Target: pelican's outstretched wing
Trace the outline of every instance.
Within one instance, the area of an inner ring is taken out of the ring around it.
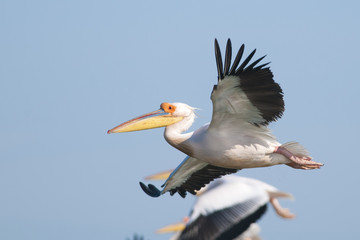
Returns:
[[[265,56],[262,57],[248,65],[255,53],[256,49],[240,64],[244,49],[244,43],[240,48],[235,59],[233,64],[230,69],[231,61],[231,54],[232,50],[230,38],[228,39],[226,49],[224,67],[219,46],[215,38],[215,52],[218,75],[218,84],[214,86],[211,96],[213,104],[213,112],[212,119],[209,130],[216,128],[221,128],[221,126],[227,123],[233,125],[241,121],[245,121],[257,125],[267,125],[269,122],[274,121],[281,117],[284,110],[283,92],[281,88],[273,79],[273,75],[269,67],[265,67],[268,63],[263,64],[256,66]]]
[[[208,216],[201,216],[193,222],[186,227],[180,235],[179,239],[184,240],[198,239],[199,240],[224,240],[233,239],[237,237],[247,230],[251,224],[257,221],[265,213],[267,206],[266,204],[257,209],[253,212],[246,216],[242,215],[243,206],[239,204],[240,205],[235,206],[215,212]],[[254,204],[249,202],[244,204]]]
[[[215,211],[207,215],[201,215],[193,221],[188,223],[186,227],[182,232],[179,238],[181,240],[199,239],[200,240],[221,240],[234,239],[239,236],[248,229],[250,225],[258,220],[266,212],[267,206],[267,202],[264,202],[263,196],[255,196],[245,201],[236,204],[226,208]]]
[[[153,197],[157,197],[169,191],[172,196],[177,192],[180,196],[185,197],[187,192],[194,194],[203,187],[211,181],[224,175],[234,173],[238,171],[238,169],[233,169],[225,168],[214,166],[198,160],[194,158],[187,156],[182,162],[170,175],[163,185],[162,184],[163,189],[161,190],[157,189],[154,185],[150,184],[149,183],[147,187],[144,183],[140,182],[140,185],[144,192]]]

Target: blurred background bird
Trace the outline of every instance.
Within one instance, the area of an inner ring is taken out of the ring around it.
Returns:
[[[261,181],[254,179],[232,175],[228,175],[215,180],[198,191],[196,193],[197,198],[188,216],[180,223],[169,225],[156,231],[159,233],[164,233],[175,232],[175,234],[171,239],[235,239],[260,239],[259,233],[261,228],[255,222],[261,218],[266,211],[268,203],[272,206],[277,214],[282,218],[291,219],[296,216],[288,210],[281,207],[277,198],[286,198],[293,199],[291,194],[280,191],[273,186]],[[146,177],[147,180],[158,180],[166,178],[172,171],[166,171]]]

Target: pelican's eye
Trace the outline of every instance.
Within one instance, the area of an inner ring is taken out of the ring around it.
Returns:
[[[173,105],[169,103],[162,103],[160,107],[161,107],[161,109],[168,113],[172,113],[175,112],[176,107]]]

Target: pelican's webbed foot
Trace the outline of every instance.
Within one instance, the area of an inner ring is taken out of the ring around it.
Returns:
[[[149,183],[147,187],[144,183],[140,182],[139,183],[143,191],[148,195],[152,197],[159,197],[161,195],[161,191],[153,185]]]
[[[304,170],[313,169],[319,169],[323,164],[311,160],[311,157],[300,157],[295,155],[285,148],[281,146],[275,148],[274,153],[282,154],[283,155],[288,158],[291,162],[291,163],[286,164],[289,166],[298,169],[306,169]]]

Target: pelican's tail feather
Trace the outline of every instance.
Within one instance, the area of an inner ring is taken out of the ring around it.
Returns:
[[[289,151],[296,156],[301,157],[310,157],[310,154],[300,143],[296,142],[288,142],[286,143],[281,145],[281,147],[283,147]]]

